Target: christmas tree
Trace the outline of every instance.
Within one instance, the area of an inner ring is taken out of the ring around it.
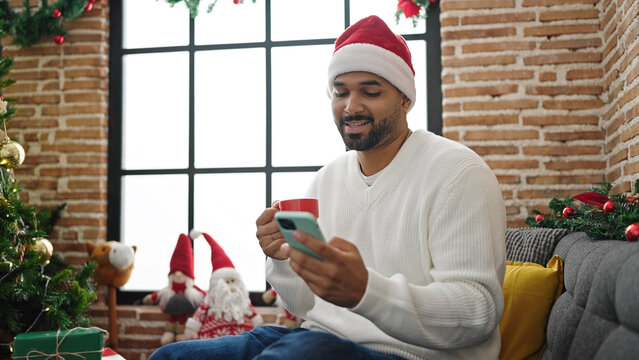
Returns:
[[[16,100],[2,97],[2,90],[15,82],[7,77],[13,62],[12,57],[2,57],[0,51],[0,125],[4,131],[0,139],[0,359],[11,358],[11,343],[15,335],[25,332],[64,329],[90,325],[86,313],[90,304],[97,298],[91,278],[96,265],[92,263],[79,269],[68,266],[53,254],[52,243],[47,239],[64,205],[51,209],[37,209],[24,203],[20,199],[21,186],[14,176],[14,169],[22,164],[25,156],[24,150],[18,142],[8,138],[6,130],[11,117],[16,111],[10,104]],[[2,22],[0,18],[0,38],[4,36]]]

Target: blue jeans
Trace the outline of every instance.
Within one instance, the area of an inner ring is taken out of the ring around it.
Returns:
[[[149,360],[225,360],[256,359],[265,360],[269,359],[278,360],[296,359],[349,360],[403,360],[400,357],[378,353],[351,341],[340,338],[331,334],[299,328],[291,329],[274,326],[260,326],[251,331],[239,335],[222,337],[213,339],[185,341],[165,345],[153,353]]]

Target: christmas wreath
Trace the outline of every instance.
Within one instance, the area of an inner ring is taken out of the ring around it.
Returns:
[[[639,192],[639,178],[634,185],[635,192],[630,194],[610,194],[612,187],[611,183],[604,181],[601,186],[592,188],[591,191],[562,199],[554,196],[549,203],[549,213],[542,213],[536,209],[532,210],[533,216],[529,216],[525,221],[530,227],[564,228],[573,231],[583,231],[594,239],[625,239],[632,242],[639,240]]]
[[[49,4],[47,0],[42,0],[40,5],[34,12],[31,6],[29,0],[24,0],[23,3],[22,11],[16,12],[10,7],[7,0],[0,0],[0,19],[4,20],[0,26],[0,30],[13,36],[13,43],[18,45],[23,48],[29,47],[40,42],[43,37],[53,36],[53,40],[56,44],[61,45],[67,32],[62,26],[63,23],[74,19],[83,13],[91,10],[96,0],[61,0],[53,4]]]
[[[430,11],[431,7],[435,6],[436,0],[398,0],[398,4],[396,14],[396,19],[399,23],[400,15],[404,14],[406,18],[411,18],[415,27],[419,19],[426,19]]]

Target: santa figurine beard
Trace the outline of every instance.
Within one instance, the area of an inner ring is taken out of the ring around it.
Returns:
[[[209,291],[205,299],[209,307],[207,315],[215,315],[216,320],[222,318],[226,321],[232,321],[241,322],[245,315],[251,315],[252,311],[250,305],[249,295],[243,283],[240,279],[226,278],[228,279],[211,279]]]

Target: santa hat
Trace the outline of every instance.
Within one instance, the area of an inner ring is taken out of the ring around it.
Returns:
[[[415,73],[412,64],[410,51],[404,39],[399,35],[394,34],[382,19],[373,15],[362,19],[349,27],[344,32],[336,41],[334,53],[328,68],[329,83],[332,83],[337,76],[349,72],[361,71],[373,73],[387,80],[411,100],[411,109],[416,100]]]
[[[192,279],[194,278],[194,266],[192,246],[191,241],[188,236],[184,234],[180,234],[175,249],[171,258],[170,265],[170,269],[169,276],[177,271],[180,271]]]
[[[200,235],[204,236],[204,237],[211,247],[211,256],[212,270],[211,281],[218,279],[224,279],[228,278],[241,279],[239,272],[234,267],[232,262],[223,249],[209,234],[200,232],[196,230],[190,231],[191,238],[195,239]]]

